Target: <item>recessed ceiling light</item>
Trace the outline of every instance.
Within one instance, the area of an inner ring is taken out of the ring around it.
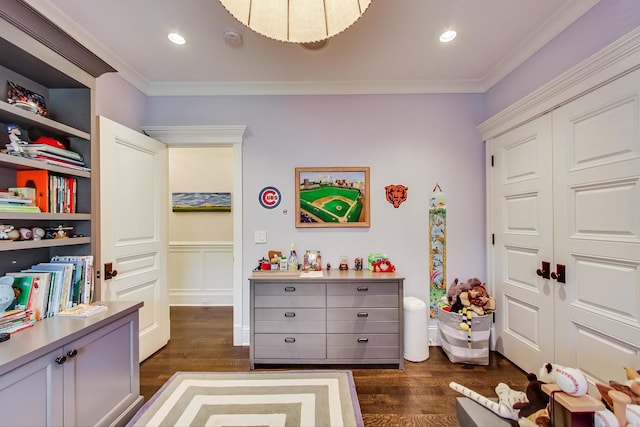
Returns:
[[[186,41],[184,37],[177,33],[169,33],[168,35],[168,39],[175,44],[182,45],[186,43]]]
[[[441,34],[439,40],[444,43],[449,42],[456,38],[457,34],[457,32],[453,30],[448,30]]]

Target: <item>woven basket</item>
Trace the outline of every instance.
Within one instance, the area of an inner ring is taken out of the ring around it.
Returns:
[[[490,332],[492,321],[492,315],[487,315],[480,316],[474,313],[471,322],[471,336],[469,337],[467,331],[461,329],[460,325],[465,321],[465,317],[459,313],[452,313],[439,308],[438,318],[439,332],[442,349],[452,363],[460,363],[480,365],[489,365],[489,346]]]

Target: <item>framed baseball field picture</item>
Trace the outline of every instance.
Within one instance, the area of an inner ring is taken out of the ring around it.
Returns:
[[[370,186],[369,167],[301,167],[295,169],[296,189],[296,228],[345,227],[370,227]]]

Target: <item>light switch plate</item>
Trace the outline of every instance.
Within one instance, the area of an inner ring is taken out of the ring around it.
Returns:
[[[267,243],[267,235],[266,231],[255,231],[254,238],[254,242],[257,243]]]

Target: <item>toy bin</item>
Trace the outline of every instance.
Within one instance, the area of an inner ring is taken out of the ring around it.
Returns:
[[[473,313],[470,321],[471,327],[471,331],[470,335],[462,326],[465,323],[469,323],[466,317],[459,313],[452,313],[439,308],[438,317],[438,321],[439,335],[442,349],[452,363],[459,363],[481,365],[489,365],[490,332],[492,321],[492,315],[478,315]]]

